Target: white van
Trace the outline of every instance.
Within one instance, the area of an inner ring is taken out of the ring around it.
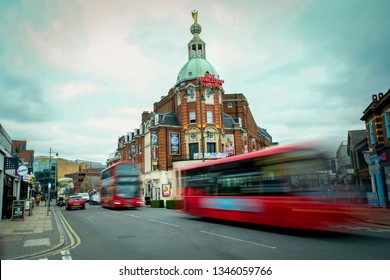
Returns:
[[[90,197],[90,201],[89,202],[91,205],[100,204],[100,192],[96,191],[92,193]]]
[[[89,202],[90,198],[89,194],[87,193],[79,193],[76,195],[82,196],[82,197],[85,202]]]

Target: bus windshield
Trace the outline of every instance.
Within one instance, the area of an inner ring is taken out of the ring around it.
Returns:
[[[140,173],[139,165],[134,163],[122,161],[110,166],[101,172],[100,192],[101,196],[100,204],[104,207],[114,208],[125,207],[135,207],[142,206],[142,200],[140,194],[140,181],[139,177]]]
[[[138,184],[132,184],[134,185],[126,184],[118,184],[116,190],[116,194],[118,197],[125,198],[133,198],[138,196]]]
[[[118,165],[116,169],[116,175],[120,176],[133,175],[138,175],[139,171],[139,170],[138,166],[130,163],[124,163],[119,165]]]

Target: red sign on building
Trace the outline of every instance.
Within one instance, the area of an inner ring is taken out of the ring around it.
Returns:
[[[213,74],[205,73],[205,75],[206,76],[202,77],[196,79],[201,83],[202,86],[206,87],[210,87],[221,88],[223,83],[224,83],[224,80],[219,79],[215,78],[215,75]]]

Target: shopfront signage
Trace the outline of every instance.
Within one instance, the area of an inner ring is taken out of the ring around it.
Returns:
[[[28,172],[28,168],[26,166],[22,165],[17,168],[17,173],[19,176],[23,176],[27,174]]]
[[[379,206],[379,202],[378,195],[376,192],[367,192],[366,195],[367,195],[368,205],[371,206]]]
[[[18,166],[19,162],[19,159],[16,157],[6,157],[4,162],[5,168],[5,174],[15,177],[16,175],[16,170]]]
[[[12,206],[12,220],[19,218],[24,220],[25,204],[25,200],[14,200]]]

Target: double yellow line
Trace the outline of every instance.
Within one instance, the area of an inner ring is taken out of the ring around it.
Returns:
[[[66,238],[67,242],[65,243],[65,247],[61,247],[52,251],[41,253],[27,259],[38,259],[59,254],[63,251],[66,250],[74,249],[75,248],[81,244],[81,239],[69,224],[65,218],[60,211],[55,212],[58,216],[65,234],[64,238]]]
[[[81,240],[77,234],[69,224],[61,212],[57,212],[59,215],[60,220],[63,227],[70,241],[70,244],[60,250],[68,250],[73,249],[80,245],[81,244]]]

